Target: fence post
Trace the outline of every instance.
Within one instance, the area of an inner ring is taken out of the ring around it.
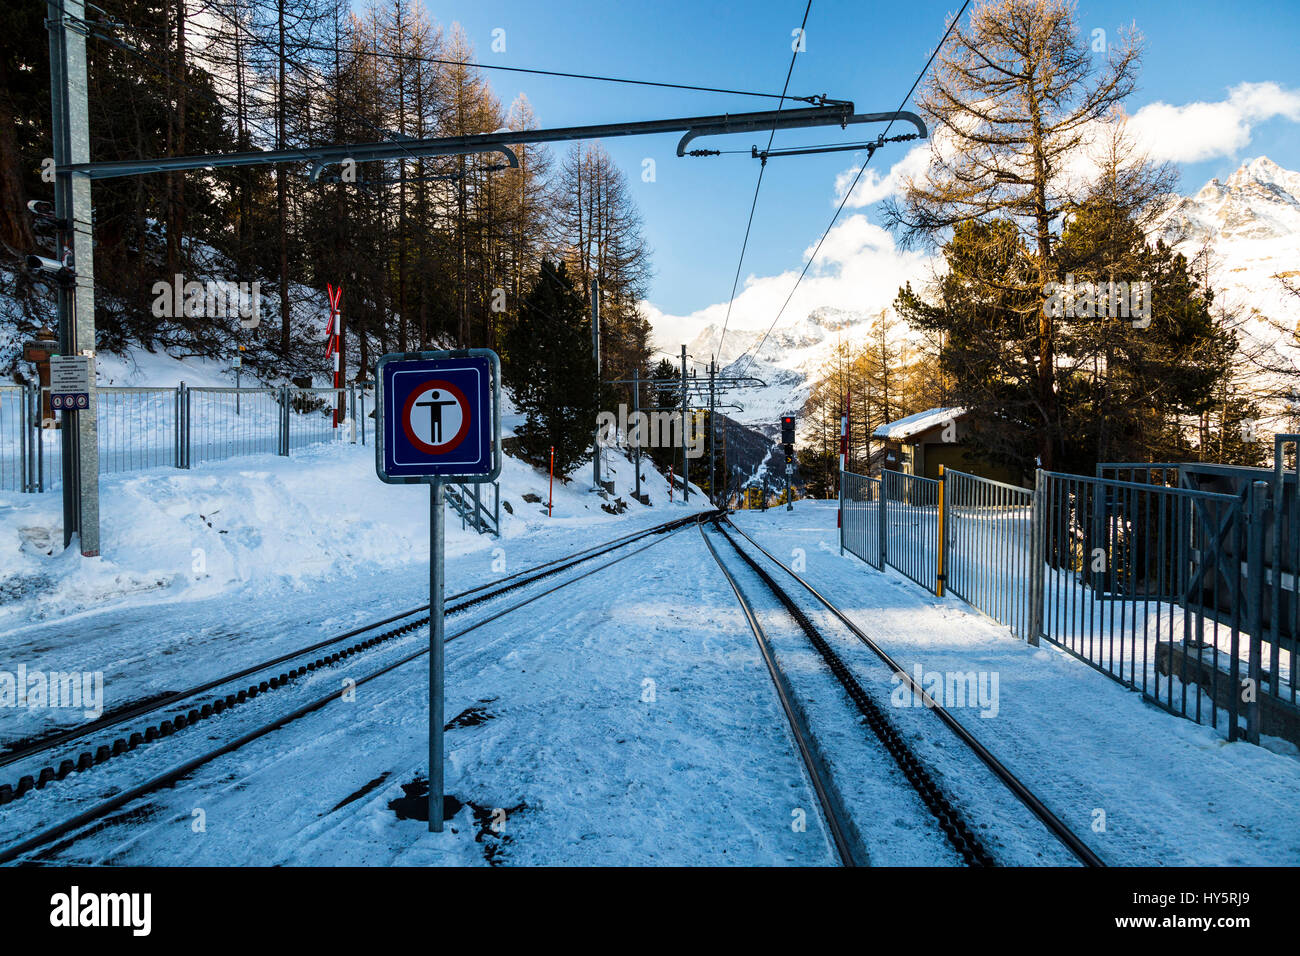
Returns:
[[[290,426],[289,407],[289,386],[281,386],[281,424],[280,447],[280,455],[285,457],[289,455],[290,442],[289,431]]]
[[[1026,639],[1029,645],[1038,647],[1044,624],[1044,569],[1048,529],[1046,502],[1047,494],[1045,472],[1039,467],[1035,475],[1035,485],[1032,502],[1029,597],[1029,615]]]
[[[839,540],[839,550],[841,558],[844,554],[844,485],[845,473],[842,465],[839,473],[838,492],[838,515],[837,520]]]
[[[888,557],[886,519],[887,512],[886,505],[887,491],[886,472],[882,470],[880,480],[878,506],[878,541],[879,565],[881,572],[885,570]]]
[[[176,403],[176,468],[181,469],[188,469],[190,465],[190,430],[189,425],[190,399],[189,390],[182,380],[177,386]]]
[[[41,388],[38,382],[36,389],[35,421],[37,429],[36,440],[36,467],[37,489],[39,493],[44,493],[44,432],[45,424],[43,414],[44,407],[43,402],[44,397],[41,393]]]
[[[350,441],[353,445],[357,443],[356,398],[356,389],[355,382],[349,384],[348,391],[348,415],[350,426]]]
[[[936,596],[940,597],[944,596],[947,541],[946,535],[947,517],[946,480],[945,466],[941,463],[938,468],[939,483],[937,487],[938,499],[937,542],[937,553]]]
[[[29,493],[30,489],[29,482],[30,471],[29,467],[30,417],[29,413],[30,405],[30,383],[25,383],[22,387],[19,399],[19,415],[18,419],[19,427],[21,464],[19,469],[21,493]]]
[[[1269,484],[1263,481],[1252,482],[1248,520],[1247,561],[1247,626],[1249,637],[1248,679],[1251,696],[1246,702],[1247,740],[1254,745],[1259,743],[1260,721],[1260,696],[1262,692],[1262,653],[1264,553],[1264,520],[1269,506],[1268,497]],[[1275,588],[1280,580],[1280,568],[1274,568]]]

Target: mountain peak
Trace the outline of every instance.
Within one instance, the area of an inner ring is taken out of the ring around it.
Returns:
[[[1246,160],[1228,179],[1226,185],[1230,189],[1249,189],[1260,187],[1300,203],[1300,174],[1286,169],[1264,156]]]

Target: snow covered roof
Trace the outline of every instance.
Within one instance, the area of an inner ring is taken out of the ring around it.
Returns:
[[[872,434],[872,438],[898,441],[902,441],[930,429],[944,425],[963,416],[967,412],[963,406],[953,408],[935,408],[920,412],[877,427]]]

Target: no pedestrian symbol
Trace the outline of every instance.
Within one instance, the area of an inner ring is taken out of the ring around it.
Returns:
[[[469,431],[473,416],[467,399],[459,388],[443,380],[428,380],[411,391],[403,411],[402,424],[407,438],[416,449],[435,456],[451,453],[460,446]]]
[[[387,483],[428,483],[430,487],[429,529],[430,533],[428,759],[428,825],[431,832],[442,832],[445,820],[444,782],[444,704],[445,484],[449,482],[481,483],[494,481],[501,472],[500,412],[500,364],[495,352],[486,349],[388,354],[375,366],[378,389],[376,441],[376,472]]]
[[[495,355],[483,349],[460,352],[429,352],[386,355],[376,367],[380,391],[379,415],[381,423],[377,445],[377,473],[387,482],[429,482],[441,479],[488,482],[496,477],[500,463],[497,427],[498,364]]]

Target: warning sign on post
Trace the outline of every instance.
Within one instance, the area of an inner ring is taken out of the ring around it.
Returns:
[[[50,404],[52,408],[66,410],[88,409],[89,405],[90,385],[92,370],[90,357],[82,355],[63,356],[56,355],[50,357]]]
[[[500,471],[500,452],[498,439],[499,363],[495,354],[488,350],[466,350],[462,352],[397,353],[385,356],[377,363],[376,378],[379,385],[379,438],[376,449],[376,467],[381,480],[394,483],[427,482],[443,479],[475,482],[495,480]]]

